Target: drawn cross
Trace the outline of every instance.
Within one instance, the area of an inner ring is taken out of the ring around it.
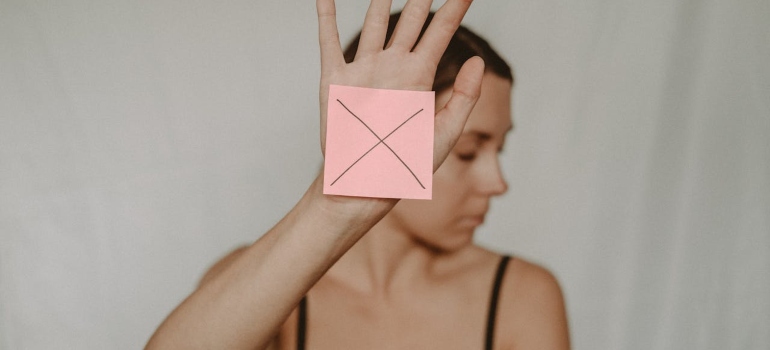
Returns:
[[[392,154],[396,157],[411,174],[422,188],[425,189],[422,183],[411,169],[398,155],[386,142],[384,141],[409,121],[425,109],[421,109],[415,113],[390,132],[384,138],[380,138],[378,134],[373,131],[365,122],[354,113],[341,101],[338,98],[336,101],[369,130],[379,141],[354,162],[329,185],[332,186],[355,165],[362,159],[378,146],[381,144],[388,148]]]

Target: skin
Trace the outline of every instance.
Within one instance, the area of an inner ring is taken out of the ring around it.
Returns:
[[[410,348],[474,349],[482,346],[491,283],[500,255],[472,244],[473,232],[481,224],[493,197],[505,194],[507,186],[500,169],[499,156],[511,127],[511,81],[486,73],[481,88],[481,95],[469,118],[457,143],[447,159],[434,175],[434,200],[402,200],[330,269],[327,273],[309,292],[308,348],[317,349],[359,348],[364,349],[405,349]],[[558,284],[549,271],[516,257],[510,264],[504,282],[497,321],[495,349],[568,349],[569,345],[563,301]],[[296,349],[296,310],[284,324],[272,348]],[[437,95],[437,109],[445,105],[452,93],[445,91]],[[211,278],[219,267],[215,265],[203,279]],[[237,251],[218,264],[226,264],[227,260],[241,253]]]
[[[461,242],[466,239],[442,238],[430,227],[439,223],[422,225],[407,217],[409,203],[389,214],[399,200],[322,195],[323,178],[320,173],[301,199],[284,218],[255,242],[231,254],[213,267],[200,284],[161,324],[148,342],[146,349],[241,349],[292,348],[297,304],[306,293],[312,300],[310,322],[312,348],[382,348],[469,348],[465,344],[481,344],[485,300],[497,255]],[[345,64],[336,25],[334,0],[317,0],[321,62],[320,106],[321,150],[325,150],[326,102],[329,84],[408,90],[430,90],[440,56],[470,5],[471,0],[448,0],[438,11],[418,45],[413,46],[432,4],[430,0],[411,0],[407,2],[393,38],[386,49],[382,49],[391,5],[390,0],[372,0],[364,23],[361,42],[355,62]],[[560,349],[552,339],[566,339],[566,325],[552,308],[564,311],[557,285],[547,272],[517,259],[511,268],[501,300],[505,304],[498,323],[501,328],[498,346],[525,348]],[[484,64],[479,58],[472,58],[463,65],[444,104],[436,113],[434,143],[434,171],[438,169],[454,148],[481,93]],[[453,209],[462,214],[467,210],[485,209],[462,198],[476,198],[469,189],[452,191]],[[466,343],[450,343],[458,337],[440,337],[431,342],[420,336],[456,328]],[[487,178],[476,167],[466,168],[466,179]],[[527,339],[544,339],[540,342],[513,343],[514,335]],[[470,236],[472,230],[458,229],[468,222],[460,222],[457,231],[459,236]],[[488,168],[488,156],[479,156],[479,168]],[[370,327],[341,328],[341,325]],[[436,340],[446,344],[437,347]],[[354,343],[340,342],[347,338]]]
[[[322,195],[323,179],[319,174],[299,201],[276,225],[223,266],[218,274],[207,280],[168,315],[149,340],[146,349],[263,349],[269,346],[300,300],[333,265],[347,251],[394,207],[398,200],[331,196]],[[389,0],[372,0],[364,23],[359,55],[352,63],[345,63],[337,29],[334,0],[317,0],[321,59],[320,104],[321,150],[325,151],[326,104],[329,84],[426,91],[430,89],[439,59],[471,3],[467,0],[448,0],[441,6],[418,45],[414,46],[421,27],[430,10],[431,0],[411,0],[406,4],[392,44],[386,49],[382,49],[391,5]],[[479,95],[484,66],[480,58],[472,58],[463,65],[453,87],[452,95],[445,107],[436,113],[435,124],[433,170],[437,169],[452,149]]]
[[[480,98],[470,115],[462,134],[450,155],[434,175],[433,200],[429,201],[413,200],[402,200],[383,220],[382,224],[386,224],[397,230],[411,232],[416,239],[439,250],[452,252],[471,243],[475,227],[482,224],[489,208],[491,198],[505,193],[508,187],[501,172],[498,154],[503,148],[506,133],[512,129],[510,94],[511,82],[488,72],[484,77]],[[449,98],[451,92],[445,91],[437,95],[437,108],[443,107]]]

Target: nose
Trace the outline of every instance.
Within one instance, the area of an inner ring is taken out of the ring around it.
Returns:
[[[480,180],[478,183],[480,192],[486,195],[493,196],[498,196],[506,193],[508,189],[508,185],[504,177],[498,156],[496,155],[488,161],[488,165],[481,169]]]

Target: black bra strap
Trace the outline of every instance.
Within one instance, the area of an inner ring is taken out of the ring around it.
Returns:
[[[498,266],[495,277],[488,313],[486,332],[485,345],[484,350],[493,350],[494,332],[498,300],[503,278],[506,268],[511,257],[509,256],[503,256]],[[299,304],[297,328],[297,350],[305,350],[307,321],[307,297],[303,297]]]
[[[305,295],[301,300],[299,304],[298,316],[297,331],[297,350],[305,350],[306,333],[307,317],[307,298]]]
[[[505,270],[510,259],[510,256],[503,256],[498,266],[495,278],[489,306],[486,331],[485,344],[484,350],[492,350],[494,342],[494,332],[499,294]]]

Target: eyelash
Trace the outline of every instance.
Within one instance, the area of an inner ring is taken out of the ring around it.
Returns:
[[[461,161],[468,162],[473,161],[476,157],[477,156],[475,152],[473,153],[461,154],[457,154],[457,156]],[[498,154],[502,154],[504,152],[504,148],[500,146],[497,151]]]
[[[468,162],[473,160],[476,158],[476,154],[474,153],[471,153],[467,154],[459,154],[457,155],[460,160],[463,161]]]

